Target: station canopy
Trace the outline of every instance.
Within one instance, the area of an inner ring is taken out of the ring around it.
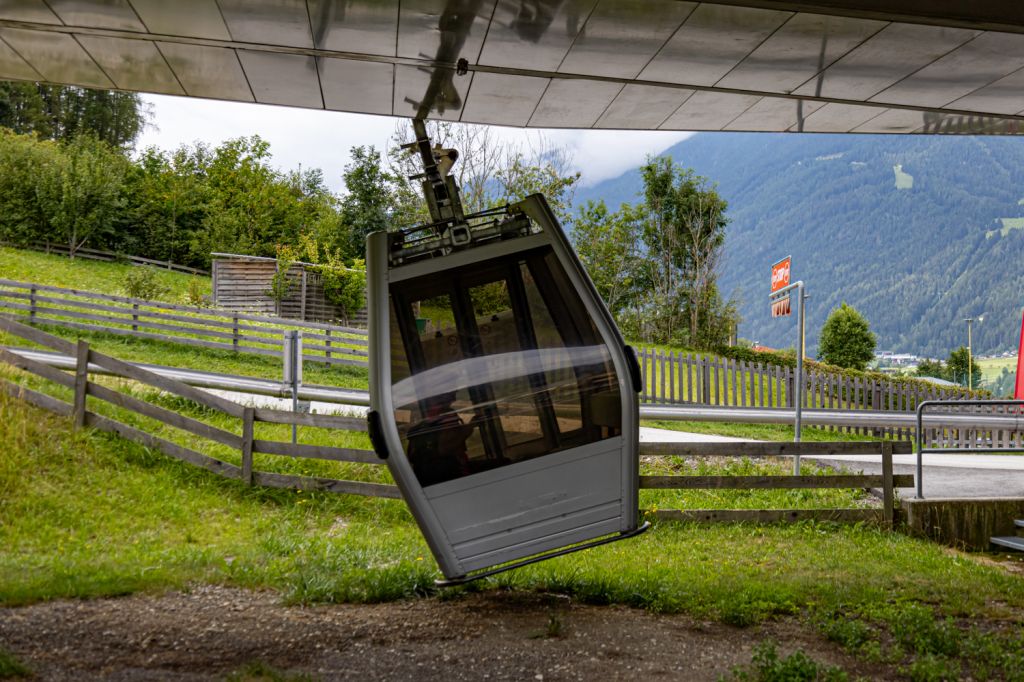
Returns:
[[[1024,3],[995,0],[841,0],[814,2],[732,0],[710,3],[661,0],[44,0],[0,0],[0,78],[353,112],[528,127],[601,129],[1016,134],[1024,128]]]

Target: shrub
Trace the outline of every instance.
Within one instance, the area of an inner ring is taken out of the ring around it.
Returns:
[[[154,300],[167,293],[169,289],[161,284],[157,279],[157,272],[152,268],[147,266],[133,267],[126,273],[122,283],[127,296],[147,300]]]

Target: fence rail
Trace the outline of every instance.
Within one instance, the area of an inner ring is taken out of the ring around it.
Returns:
[[[24,321],[34,324],[46,324],[84,331],[91,331],[158,340],[214,349],[281,357],[283,343],[282,334],[287,328],[303,331],[305,360],[335,365],[367,366],[367,332],[356,328],[173,304],[31,283],[0,279],[0,313],[17,316]]]
[[[124,261],[139,265],[147,265],[180,273],[204,276],[209,276],[210,272],[205,270],[177,264],[170,261],[158,260],[95,249],[81,247],[75,250],[75,257],[108,262]],[[70,257],[70,249],[66,244],[44,243],[17,244],[0,240],[0,246],[22,249],[27,249],[47,253],[52,253]]]
[[[681,405],[686,404],[729,407],[794,408],[796,374],[794,368],[719,357],[710,357],[694,353],[672,352],[641,348],[638,357],[644,379],[641,400],[650,405]],[[889,411],[913,414],[919,404],[925,401],[970,400],[973,394],[966,389],[941,387],[922,381],[888,381],[867,377],[856,377],[805,366],[804,409]],[[829,428],[835,431],[909,440],[916,436],[916,428],[834,426]],[[963,445],[972,435],[963,429],[926,428],[924,436],[929,445]],[[990,436],[1003,441],[1022,442],[1022,433],[1001,431]]]
[[[253,455],[263,453],[286,457],[360,463],[380,463],[372,451],[320,445],[299,444],[256,438],[255,425],[260,422],[362,431],[366,428],[363,420],[335,416],[297,413],[245,406],[93,350],[82,340],[76,344],[8,319],[0,318],[0,329],[65,354],[73,354],[77,362],[74,374],[68,374],[37,361],[0,349],[0,360],[72,390],[74,400],[70,403],[5,380],[0,384],[6,393],[20,397],[38,406],[73,418],[76,426],[89,426],[117,434],[223,476],[253,485],[338,492],[394,498],[401,497],[394,485],[257,471],[253,469]],[[106,372],[186,399],[218,413],[241,421],[240,435],[89,380],[90,366],[102,368]],[[198,437],[239,451],[241,465],[229,463],[89,410],[91,398],[160,422]]]
[[[296,413],[244,406],[144,368],[92,350],[84,340],[74,343],[12,320],[0,317],[0,330],[76,358],[75,371],[71,375],[35,359],[0,348],[0,361],[72,390],[72,403],[2,378],[0,390],[48,410],[71,417],[77,426],[88,426],[108,431],[209,471],[251,485],[325,491],[378,497],[401,498],[395,485],[256,471],[252,460],[255,454],[378,465],[382,462],[369,450],[286,442],[257,438],[255,426],[261,422],[363,432],[367,428],[364,420],[350,417]],[[747,456],[782,457],[821,453],[880,453],[883,463],[883,475],[761,476],[642,476],[639,484],[644,489],[741,488],[883,488],[882,509],[784,510],[661,510],[660,517],[717,520],[791,520],[809,518],[826,518],[839,521],[879,521],[891,525],[894,512],[893,488],[912,485],[913,477],[892,475],[892,453],[904,444],[855,442],[851,443],[656,443],[641,445],[641,455],[653,457],[678,456]],[[90,372],[97,369],[186,399],[241,422],[240,435],[90,380]],[[240,452],[240,464],[232,464],[90,410],[89,399],[98,400]]]

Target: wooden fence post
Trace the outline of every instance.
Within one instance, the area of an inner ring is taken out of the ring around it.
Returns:
[[[331,353],[331,329],[328,328],[325,332],[326,338],[325,343],[326,349],[325,354],[326,360],[325,365],[330,365]]]
[[[701,357],[701,372],[702,394],[702,404],[711,405],[710,380],[710,369],[708,359],[707,357]]]
[[[238,352],[239,341],[238,316],[233,314],[233,327],[232,331],[233,337],[232,342],[234,351]]]
[[[886,527],[892,528],[894,519],[893,463],[892,458],[893,445],[891,441],[884,441],[882,445],[883,504],[883,520]]]
[[[33,284],[30,288],[30,311],[29,320],[30,324],[34,324],[36,320],[36,299],[37,287]]]
[[[86,402],[88,378],[89,346],[87,342],[79,340],[76,349],[76,365],[74,391],[73,413],[73,420],[76,428],[82,428],[85,424]]]
[[[133,312],[132,317],[133,322],[132,327],[132,331],[139,331],[137,326],[138,318],[139,303],[133,303],[132,308]]]
[[[248,486],[253,485],[253,452],[254,430],[254,414],[255,410],[252,406],[244,408],[243,412],[242,433],[242,445],[241,449],[242,463],[242,480]]]

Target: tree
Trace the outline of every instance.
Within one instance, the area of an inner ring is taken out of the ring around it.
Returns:
[[[621,325],[637,303],[640,292],[642,258],[640,252],[640,234],[642,226],[642,212],[626,204],[614,213],[609,211],[603,201],[598,202],[588,201],[586,205],[580,208],[573,222],[572,239],[576,252],[608,308]]]
[[[876,345],[875,335],[870,331],[868,322],[856,309],[842,301],[839,308],[833,309],[822,328],[819,345],[819,358],[830,364],[851,369],[864,370],[873,356]]]
[[[396,204],[393,175],[384,168],[380,154],[373,145],[368,147],[358,146],[351,149],[352,161],[346,166],[343,176],[347,192],[341,202],[341,218],[347,229],[347,237],[344,251],[347,256],[364,258],[366,236],[371,232],[389,229]]]
[[[639,170],[645,186],[642,193],[646,215],[642,237],[647,253],[646,285],[650,295],[645,317],[651,324],[654,339],[662,342],[682,341],[697,347],[710,347],[724,342],[729,330],[735,326],[735,303],[723,303],[717,287],[717,276],[721,263],[725,229],[729,222],[725,214],[727,205],[707,179],[673,162],[671,157],[653,157]]]
[[[63,151],[59,145],[49,141],[43,141],[31,135],[19,135],[0,128],[0,239],[25,244],[53,239],[37,190],[43,170],[54,167]]]
[[[39,170],[40,178],[37,187],[42,211],[51,227],[67,243],[70,258],[91,239],[105,232],[112,232],[122,206],[122,189],[129,162],[116,150],[106,143],[89,135],[80,135],[64,148],[64,154],[54,156],[48,164]]]
[[[946,378],[967,387],[970,376],[970,384],[969,388],[976,388],[980,385],[982,377],[981,368],[969,353],[966,347],[961,346],[951,352],[946,364],[948,375]],[[968,372],[968,363],[970,363],[971,372]]]

